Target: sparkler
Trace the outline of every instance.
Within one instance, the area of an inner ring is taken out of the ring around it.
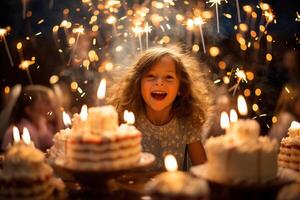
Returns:
[[[239,70],[241,69],[237,68],[235,73],[235,77],[237,77],[237,81],[238,80],[236,84],[229,89],[229,91],[233,90],[233,95],[234,97],[237,90],[240,83],[243,82],[247,83],[248,82],[244,70]]]
[[[5,35],[7,34],[7,30],[3,28],[0,28],[0,39],[4,38],[3,39],[5,46],[6,51],[9,58],[10,63],[13,68],[14,65],[13,60],[9,49],[6,41]]]
[[[32,78],[29,71],[29,66],[34,64],[35,62],[35,60],[33,59],[31,60],[24,60],[20,63],[19,68],[26,71],[26,73],[30,82],[30,84],[33,84]]]
[[[81,25],[81,27],[73,29],[73,33],[77,33],[77,35],[74,47],[73,47],[69,60],[67,65],[69,66],[74,55],[76,47],[77,47],[78,42],[80,35],[80,34],[84,34],[84,29]]]
[[[219,26],[219,20],[218,9],[218,5],[221,5],[221,1],[223,0],[209,0],[208,3],[211,3],[211,7],[215,6],[216,10],[216,14],[217,26],[217,32],[220,33]]]
[[[203,49],[204,54],[206,54],[206,51],[204,38],[202,29],[202,25],[205,24],[205,23],[202,18],[203,17],[198,16],[200,17],[195,18],[194,21],[195,25],[198,25],[199,27],[201,37]]]
[[[138,37],[139,41],[140,49],[141,52],[143,52],[143,50],[141,36],[143,32],[143,30],[141,26],[139,25],[137,25],[133,28],[132,29],[135,34],[135,37]]]

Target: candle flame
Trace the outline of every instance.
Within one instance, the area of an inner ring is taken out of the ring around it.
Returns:
[[[238,98],[238,110],[241,115],[246,116],[248,112],[247,105],[245,99],[242,95],[239,95]]]
[[[230,124],[229,117],[227,113],[223,111],[221,114],[220,123],[221,128],[224,129],[228,128]]]
[[[63,122],[65,126],[70,126],[71,125],[71,121],[70,117],[67,113],[63,111]]]
[[[13,138],[15,143],[18,143],[20,140],[20,135],[19,130],[15,125],[13,128]]]
[[[104,99],[106,91],[106,79],[102,79],[99,85],[97,92],[97,98],[100,99]]]
[[[231,109],[230,112],[230,122],[237,122],[238,118],[237,112],[233,109]]]
[[[123,118],[124,116],[124,121],[129,125],[133,125],[135,122],[135,117],[133,112],[128,112],[130,111],[126,110],[124,112]]]
[[[88,114],[88,112],[87,105],[83,105],[81,109],[80,116],[80,117],[83,121],[87,120]]]
[[[133,125],[135,121],[135,117],[133,112],[129,112],[127,118],[128,116],[127,121],[127,122],[129,125]]]
[[[30,138],[30,134],[27,128],[25,126],[23,129],[22,140],[23,140],[25,144],[30,144],[31,139]]]
[[[168,171],[172,172],[177,170],[178,168],[177,162],[175,157],[172,155],[170,154],[166,156],[164,160],[165,166],[167,170]]]

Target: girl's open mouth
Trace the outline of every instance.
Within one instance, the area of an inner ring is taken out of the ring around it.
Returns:
[[[153,98],[157,100],[163,100],[167,95],[167,93],[165,92],[151,92],[152,99]]]

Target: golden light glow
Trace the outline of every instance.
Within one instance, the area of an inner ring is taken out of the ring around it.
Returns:
[[[242,23],[239,25],[239,29],[243,32],[249,31],[248,30],[248,25],[244,23]]]
[[[219,61],[218,66],[221,70],[227,69],[226,68],[226,63],[223,61]]]
[[[212,46],[211,48],[210,46],[209,52],[212,57],[215,57],[219,55],[220,51],[218,47]]]
[[[15,125],[13,128],[13,135],[14,143],[18,143],[20,140],[20,135],[19,130]]]
[[[277,122],[277,118],[278,117],[274,116],[272,118],[272,123],[276,123]]]
[[[252,110],[256,112],[257,110],[258,112],[259,108],[257,104],[253,104],[252,106]]]
[[[58,82],[59,81],[59,77],[56,75],[52,75],[49,80],[50,84],[54,84]]]
[[[109,16],[106,20],[107,25],[108,24],[112,24],[116,23],[117,20],[115,16]]]
[[[200,45],[194,44],[192,48],[193,53],[194,52],[198,52],[200,48],[199,46]]]
[[[68,43],[70,44],[68,45],[73,45],[75,42],[75,37],[70,37]]]
[[[269,53],[266,54],[266,59],[267,61],[271,61],[272,59],[272,55]]]
[[[72,90],[76,90],[78,87],[78,83],[74,81],[72,82],[71,82],[70,86]]]
[[[176,171],[178,168],[177,162],[175,157],[173,155],[169,154],[164,158],[164,163],[167,170],[167,171],[172,172]]]
[[[244,95],[245,97],[249,97],[251,94],[251,90],[249,89],[245,89],[244,91]]]
[[[97,92],[97,98],[99,99],[103,99],[105,98],[106,88],[106,79],[103,78],[100,82]]]
[[[2,36],[2,37],[6,35],[7,34],[7,30],[3,28],[0,28],[0,36]]]
[[[220,122],[220,127],[225,130],[225,129],[229,127],[230,123],[229,117],[227,113],[224,111],[221,113]]]
[[[30,134],[27,128],[25,126],[23,129],[22,139],[24,142],[24,143],[29,145],[31,141],[30,136]]]
[[[251,13],[252,11],[252,7],[249,5],[245,5],[244,7],[243,5],[243,10],[247,13]]]
[[[255,94],[256,96],[260,96],[261,94],[261,90],[262,89],[259,88],[255,89]]]
[[[87,105],[84,104],[81,109],[80,116],[81,120],[86,121],[88,116],[88,110]]]
[[[271,35],[267,35],[266,39],[267,39],[268,42],[272,42],[273,39]]]
[[[20,42],[18,42],[16,46],[19,51],[22,47],[22,43]]]
[[[6,94],[6,95],[10,93],[10,87],[9,86],[5,86],[4,90],[4,94]]]
[[[241,80],[245,81],[247,84],[247,80],[246,75],[244,70],[239,70],[241,69],[237,68],[235,74],[238,79]]]
[[[63,122],[65,126],[71,126],[71,121],[70,117],[67,113],[63,111],[62,115],[63,113]]]
[[[248,112],[247,106],[245,98],[241,95],[239,95],[238,98],[238,110],[241,115],[245,116],[249,113]]]

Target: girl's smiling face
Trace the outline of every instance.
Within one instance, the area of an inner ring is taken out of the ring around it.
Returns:
[[[176,68],[174,60],[168,56],[164,56],[155,64],[151,68],[142,78],[141,83],[141,93],[146,105],[146,110],[152,112],[158,112],[162,111],[166,112],[170,112],[173,103],[179,91],[180,81],[178,76],[176,72]]]

